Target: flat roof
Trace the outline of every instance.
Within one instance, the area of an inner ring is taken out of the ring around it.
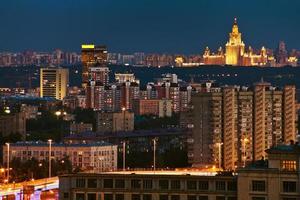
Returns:
[[[182,175],[201,176],[215,176],[218,174],[216,171],[212,171],[206,170],[208,171],[200,170],[199,171],[193,170],[154,170],[145,170],[147,171],[140,170],[136,170],[134,171],[121,171],[105,172],[101,173],[103,174],[122,175]]]
[[[107,142],[101,141],[97,142],[82,144],[75,144],[57,143],[53,142],[52,145],[52,147],[91,147],[108,146],[118,146]],[[23,141],[21,142],[12,143],[9,145],[13,147],[22,146],[34,146],[38,147],[49,146],[49,144],[48,142],[38,141]]]

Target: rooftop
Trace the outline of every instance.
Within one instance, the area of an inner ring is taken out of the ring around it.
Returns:
[[[91,147],[108,146],[112,146],[112,144],[103,141],[99,141],[99,142],[90,143],[86,144],[74,144],[58,143],[54,143],[53,141],[52,146],[55,147]],[[39,147],[45,146],[49,146],[49,144],[48,142],[38,141],[21,141],[23,142],[12,143],[9,145],[14,147],[19,146],[41,146]]]

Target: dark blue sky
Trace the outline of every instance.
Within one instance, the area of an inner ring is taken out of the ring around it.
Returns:
[[[49,51],[58,48],[70,51],[80,51],[80,43],[86,43],[107,44],[111,52],[132,52],[136,51],[180,53],[202,53],[206,45],[214,49],[225,43],[232,25],[234,16],[238,17],[239,27],[243,34],[243,39],[247,46],[259,47],[263,45],[274,49],[279,40],[285,40],[289,49],[294,48],[300,49],[300,0],[295,0],[0,0],[0,51],[21,51],[27,49]]]

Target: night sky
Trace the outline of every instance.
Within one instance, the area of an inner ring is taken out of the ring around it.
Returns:
[[[0,0],[0,51],[22,51],[28,49],[40,51],[51,51],[56,48],[60,48],[64,50],[79,52],[81,43],[107,44],[110,52],[126,52],[131,53],[136,51],[178,53],[202,53],[206,45],[214,49],[223,44],[227,40],[235,15],[238,19],[240,30],[243,34],[243,39],[246,44],[256,48],[263,46],[275,48],[279,40],[284,40],[289,49],[294,48],[300,49],[300,0],[294,0],[162,0]]]

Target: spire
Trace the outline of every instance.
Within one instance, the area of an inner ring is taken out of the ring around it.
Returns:
[[[234,25],[237,25],[237,18],[235,16],[234,21]]]

